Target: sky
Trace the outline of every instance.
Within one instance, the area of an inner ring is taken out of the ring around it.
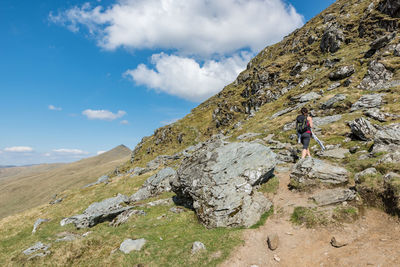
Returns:
[[[19,165],[73,161],[101,153],[121,144],[133,149],[142,137],[150,135],[158,128],[182,118],[201,102],[222,90],[224,86],[232,82],[246,66],[249,60],[265,47],[275,43],[332,4],[334,0],[217,0],[94,0],[90,1],[70,0],[1,0],[0,5],[0,121],[0,165]]]

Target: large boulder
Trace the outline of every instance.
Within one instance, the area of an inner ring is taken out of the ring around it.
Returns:
[[[355,71],[354,66],[350,65],[351,66],[344,66],[340,67],[334,71],[329,74],[329,78],[331,81],[335,81],[344,79],[349,77],[355,73]]]
[[[121,213],[134,207],[125,205],[129,202],[129,197],[119,194],[118,196],[111,198],[106,199],[100,202],[96,202],[92,204],[81,214],[70,217],[63,219],[60,223],[61,227],[67,224],[73,223],[77,229],[92,227],[101,222],[106,221],[110,221]]]
[[[383,94],[367,94],[369,95],[364,95],[356,102],[352,105],[351,110],[352,111],[354,111],[367,108],[376,108],[381,106],[383,101],[382,98]]]
[[[170,185],[170,181],[175,178],[176,174],[175,170],[169,167],[163,169],[156,174],[147,179],[141,188],[134,194],[130,197],[130,201],[133,202],[143,200],[155,196],[164,192],[169,192],[171,189]]]
[[[338,189],[330,189],[324,190],[315,194],[311,197],[317,204],[317,205],[322,206],[340,203],[345,201],[349,201],[355,199],[356,195],[355,191],[348,189],[336,188]]]
[[[379,110],[380,109],[375,108],[371,108],[363,112],[366,116],[379,121],[381,122],[385,122],[387,119],[386,120],[387,115]]]
[[[248,227],[254,224],[260,219],[261,215],[271,208],[272,203],[261,194],[255,190],[256,186],[266,181],[272,176],[276,164],[275,154],[267,147],[258,143],[225,143],[220,141],[206,143],[189,157],[183,160],[178,170],[178,177],[171,183],[172,189],[177,195],[178,199],[191,204],[201,222],[209,228],[220,227],[234,227],[243,226]]]
[[[400,148],[400,123],[395,123],[380,128],[376,133],[374,136],[374,146],[373,151],[376,152],[389,152],[398,151]]]
[[[343,32],[334,25],[332,25],[326,28],[321,40],[320,47],[321,51],[323,52],[327,52],[334,53],[340,49],[341,45],[341,44],[344,40],[344,37]]]
[[[366,74],[358,87],[362,89],[375,91],[380,89],[389,87],[391,83],[387,83],[393,78],[393,73],[386,69],[386,67],[381,63],[375,60],[370,63]]]
[[[351,129],[353,135],[357,137],[359,139],[364,141],[368,141],[373,139],[375,134],[377,130],[369,121],[362,117],[348,123]]]
[[[338,94],[329,99],[325,102],[321,104],[321,108],[324,109],[328,109],[333,107],[334,105],[335,104],[342,101],[346,99],[346,96],[342,94]]]
[[[366,52],[365,57],[368,58],[372,57],[376,52],[378,50],[384,47],[395,37],[395,33],[391,34],[388,34],[384,36],[377,39],[370,44],[370,49]]]
[[[324,184],[332,184],[330,185],[344,184],[348,182],[349,174],[347,170],[341,167],[330,164],[324,161],[309,157],[308,158],[302,159],[294,166],[290,175],[291,181],[291,186],[298,189],[303,189],[304,187],[317,185],[321,183]]]

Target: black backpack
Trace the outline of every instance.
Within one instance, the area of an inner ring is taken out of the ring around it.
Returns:
[[[296,128],[297,132],[301,134],[305,133],[309,129],[307,121],[307,117],[303,115],[299,115],[296,119]]]

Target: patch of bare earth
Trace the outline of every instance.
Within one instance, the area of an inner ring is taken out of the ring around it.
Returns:
[[[263,226],[255,230],[246,230],[243,235],[246,244],[235,249],[227,261],[219,266],[224,267],[244,267],[254,265],[261,266],[294,266],[298,267],[327,266],[372,266],[389,267],[400,266],[400,224],[398,219],[390,216],[381,211],[373,209],[367,209],[360,219],[350,224],[345,223],[340,226],[319,227],[315,229],[307,229],[306,227],[293,225],[289,220],[294,206],[308,206],[312,205],[308,200],[308,195],[304,193],[295,193],[288,190],[289,177],[288,173],[282,173],[277,175],[281,181],[278,192],[273,198],[275,214],[271,216]],[[274,251],[269,250],[266,239],[271,234],[277,234],[279,238],[279,247]],[[331,246],[330,241],[333,236],[340,242],[348,243],[345,247],[337,248]]]

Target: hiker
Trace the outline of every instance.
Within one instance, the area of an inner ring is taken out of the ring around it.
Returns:
[[[311,157],[309,147],[310,142],[312,134],[313,122],[311,116],[309,116],[307,107],[306,109],[304,106],[301,110],[301,115],[299,115],[296,119],[296,128],[298,136],[300,141],[303,145],[302,155],[301,157],[302,159],[306,157],[307,156]]]

